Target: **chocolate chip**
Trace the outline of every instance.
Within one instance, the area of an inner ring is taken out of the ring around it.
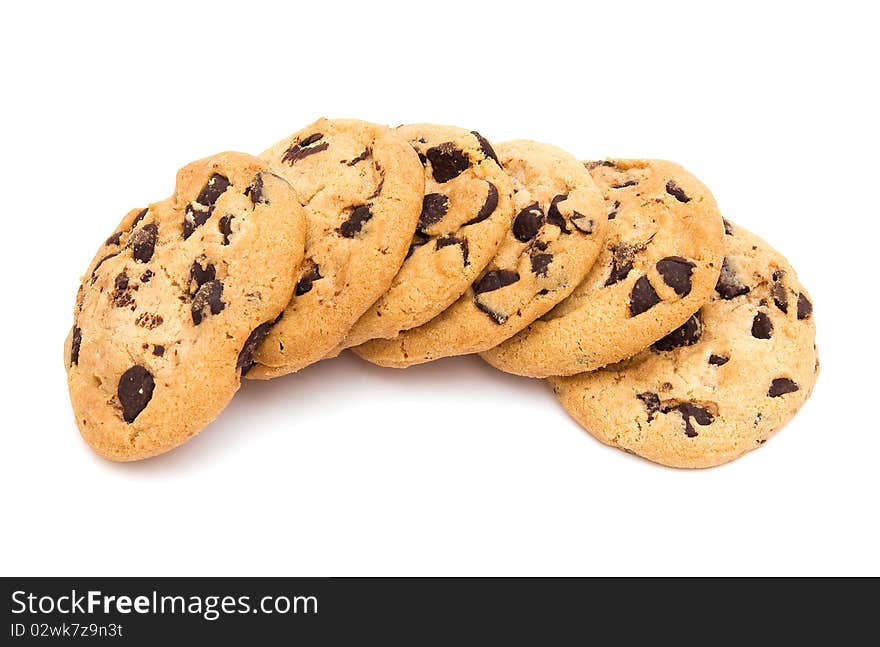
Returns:
[[[621,204],[619,200],[615,200],[613,205],[609,211],[607,215],[607,220],[611,220],[615,219],[619,212]]]
[[[118,231],[108,238],[105,242],[105,246],[116,245],[120,244],[121,237],[123,233],[122,231]]]
[[[421,214],[419,220],[419,229],[425,229],[438,222],[445,216],[448,210],[448,197],[442,194],[436,193],[429,193],[424,196]]]
[[[520,277],[517,272],[508,270],[492,270],[485,274],[477,281],[472,286],[475,294],[479,294],[496,290],[512,284],[518,281]]]
[[[799,387],[794,381],[788,378],[774,378],[772,381],[768,391],[768,397],[778,397],[782,395],[798,391]]]
[[[623,243],[619,243],[611,248],[612,256],[612,263],[609,276],[604,285],[607,287],[625,279],[633,267],[634,256],[639,251],[639,247],[628,245]]]
[[[204,284],[215,279],[216,277],[216,270],[214,265],[208,262],[204,268],[199,261],[194,261],[191,267],[190,276],[190,292],[195,292]]]
[[[698,433],[692,424],[692,420],[702,426],[711,424],[714,420],[714,416],[708,409],[701,405],[690,402],[684,402],[671,406],[660,409],[664,414],[673,411],[678,411],[681,415],[685,424],[685,435],[690,438],[698,436]]]
[[[225,308],[225,304],[221,299],[223,291],[223,285],[221,281],[217,280],[212,280],[201,285],[193,297],[192,301],[191,312],[193,321],[197,326],[202,322],[203,318],[209,313],[214,315],[218,314]]]
[[[129,290],[129,278],[124,270],[114,278],[114,289],[110,296],[112,302],[115,307],[127,307],[135,302]]]
[[[669,351],[681,347],[690,346],[698,342],[702,334],[702,321],[700,313],[698,311],[688,319],[684,324],[653,344],[652,348],[657,351]]]
[[[244,194],[249,197],[254,205],[261,203],[268,204],[270,203],[264,194],[264,186],[262,174],[258,173],[254,177],[250,185],[245,189]]]
[[[324,138],[322,133],[314,133],[289,147],[284,154],[281,162],[285,162],[292,166],[296,162],[304,158],[325,150],[329,147],[329,143],[325,142],[317,143]]]
[[[165,352],[165,347],[162,345],[154,345],[153,350],[153,355],[159,357],[163,357]]]
[[[800,320],[806,319],[810,317],[813,309],[811,303],[804,293],[800,293],[797,302],[797,319]]]
[[[148,283],[154,275],[153,271],[148,269],[141,275],[140,279],[142,283]]]
[[[515,238],[521,242],[527,242],[536,236],[544,220],[544,214],[539,204],[535,202],[520,211],[515,218],[513,222],[512,231]]]
[[[211,216],[214,210],[214,206],[203,208],[191,204],[186,206],[183,227],[183,236],[184,240],[188,239],[196,229],[205,223]]]
[[[646,409],[648,422],[652,421],[655,415],[660,409],[660,400],[658,394],[651,392],[644,392],[636,395],[637,398],[642,401]]]
[[[498,205],[499,194],[496,186],[492,183],[487,181],[488,187],[487,197],[483,205],[475,217],[462,226],[466,226],[478,223],[486,219],[493,214]]]
[[[531,267],[531,272],[537,276],[547,277],[548,265],[553,261],[553,255],[548,253],[538,253],[530,255]]]
[[[507,314],[497,312],[480,300],[479,296],[476,296],[474,300],[475,307],[482,312],[488,315],[493,322],[498,325],[504,325],[507,321],[509,317]]]
[[[114,281],[114,285],[116,290],[127,290],[129,283],[128,277],[125,271],[124,271],[117,275]]]
[[[222,217],[219,222],[219,229],[223,237],[223,245],[228,245],[230,241],[229,239],[232,233],[231,223],[234,219],[234,216],[227,214]]]
[[[413,253],[415,249],[427,243],[430,237],[422,232],[417,230],[414,234],[410,247],[405,258],[408,259]]]
[[[361,232],[364,224],[371,219],[373,215],[368,205],[362,205],[355,208],[337,230],[343,237],[352,238]]]
[[[157,314],[146,312],[144,312],[139,315],[135,321],[135,324],[140,327],[151,330],[163,324],[163,317]]]
[[[213,206],[217,200],[227,189],[230,185],[228,178],[222,175],[215,173],[209,179],[200,192],[195,201],[206,206]]]
[[[742,284],[739,279],[731,261],[726,257],[722,261],[722,266],[717,284],[715,290],[723,299],[728,300],[748,293],[751,289],[746,285]]]
[[[481,134],[476,131],[470,131],[477,139],[479,141],[481,150],[486,157],[492,159],[500,166],[501,164],[492,146]]]
[[[117,395],[122,408],[123,418],[126,423],[132,423],[146,407],[152,398],[154,389],[154,382],[153,377],[147,369],[139,365],[135,365],[128,369],[121,377],[118,384]]]
[[[788,292],[782,280],[784,276],[784,272],[780,270],[773,273],[772,277],[773,283],[771,291],[774,303],[783,313],[788,313]]]
[[[440,183],[445,183],[456,177],[469,168],[470,161],[467,155],[462,151],[455,147],[452,142],[445,142],[437,146],[428,149],[426,152],[427,159],[431,162],[433,178]]]
[[[255,365],[253,358],[256,351],[259,346],[268,334],[272,326],[276,322],[270,321],[259,325],[252,331],[245,342],[236,362],[236,367],[241,369],[241,376],[246,375],[251,368]]]
[[[368,147],[360,154],[354,158],[347,162],[347,166],[351,167],[362,161],[366,160],[371,156],[372,152],[370,148]]]
[[[105,256],[99,260],[92,271],[91,276],[91,284],[94,284],[97,278],[97,274],[98,270],[104,262],[118,255],[118,252],[116,252]]]
[[[423,167],[426,166],[427,162],[427,158],[424,154],[419,151],[416,151],[420,161]]]
[[[713,354],[711,354],[708,361],[710,365],[721,366],[725,364],[729,361],[729,357]]]
[[[680,256],[672,256],[664,258],[657,262],[656,268],[665,283],[674,290],[677,295],[682,297],[686,296],[691,292],[692,284],[691,280],[693,269],[696,264]]]
[[[666,192],[678,200],[679,202],[686,203],[690,202],[691,198],[687,196],[683,189],[679,186],[677,184],[674,180],[671,179],[666,182]]]
[[[70,359],[71,366],[78,364],[80,350],[82,338],[81,329],[75,326],[73,329]]]
[[[629,307],[631,316],[636,316],[645,312],[661,301],[661,300],[652,286],[646,276],[641,276],[635,283],[631,292]]]
[[[452,235],[436,238],[435,249],[438,250],[448,246],[457,245],[460,247],[463,258],[463,263],[465,266],[469,264],[468,255],[468,244],[466,240],[459,239]]]
[[[145,263],[150,261],[153,255],[158,233],[158,226],[152,223],[146,225],[134,233],[129,241],[132,248],[133,256],[136,261]]]
[[[301,276],[295,287],[295,296],[300,296],[309,292],[313,286],[313,282],[323,278],[317,265],[314,265],[305,272]]]
[[[630,179],[625,181],[611,185],[611,189],[620,189],[638,185],[639,181],[634,179]]]
[[[772,335],[773,327],[772,321],[766,313],[759,311],[754,317],[751,329],[752,336],[759,339],[770,339]]]
[[[566,200],[568,196],[565,194],[560,194],[553,198],[547,212],[546,220],[549,223],[559,227],[562,233],[567,234],[571,232],[568,229],[564,218],[559,211],[558,207],[558,203]]]
[[[585,234],[591,234],[594,232],[595,224],[594,220],[576,211],[572,215],[570,219],[571,224],[579,231]]]
[[[133,231],[138,224],[142,221],[149,211],[149,207],[143,209],[137,214],[130,227],[128,231]]]
[[[726,235],[734,235],[734,229],[732,223],[726,219],[722,218],[723,223],[724,231]]]

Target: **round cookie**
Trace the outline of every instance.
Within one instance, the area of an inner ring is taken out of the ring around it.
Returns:
[[[709,190],[677,164],[655,160],[615,160],[587,164],[596,183],[603,192],[608,208],[609,227],[603,250],[589,274],[567,299],[514,337],[480,356],[501,371],[532,377],[567,375],[593,370],[632,356],[681,325],[709,298],[721,270],[723,227],[721,215]]]
[[[601,249],[607,225],[605,209],[601,194],[583,165],[565,151],[551,145],[519,140],[499,145],[497,150],[502,166],[511,178],[514,190],[514,215],[495,256],[478,278],[457,301],[441,314],[424,325],[403,332],[393,339],[370,341],[354,349],[359,356],[382,366],[403,367],[443,357],[477,352],[490,348],[513,335],[570,294],[593,264]]]
[[[356,120],[320,120],[271,147],[260,156],[295,188],[305,209],[307,224],[305,257],[297,279],[295,294],[278,323],[273,327],[255,355],[257,366],[247,374],[249,378],[268,379],[296,371],[332,353],[362,314],[388,290],[406,255],[421,212],[424,193],[424,170],[415,151],[402,136],[387,127]]]
[[[267,171],[266,163],[243,153],[223,153],[188,165],[179,171],[173,197],[128,213],[91,262],[77,296],[74,327],[65,345],[69,392],[78,427],[84,439],[101,457],[121,461],[142,459],[167,451],[191,438],[219,414],[239,388],[241,375],[252,366],[254,349],[290,299],[294,289],[296,268],[302,259],[306,220],[294,191],[286,181]]]
[[[418,228],[411,242],[408,256],[389,289],[357,322],[347,335],[343,347],[354,346],[374,338],[393,338],[402,331],[422,325],[442,312],[464,292],[493,257],[507,230],[512,214],[512,185],[489,142],[478,133],[453,126],[417,124],[402,126],[396,129],[415,149],[424,166],[425,192]]]
[[[665,465],[686,468],[708,467],[728,462],[761,445],[793,416],[810,394],[819,370],[811,301],[788,262],[765,242],[741,227],[727,224],[724,267],[713,298],[683,325],[639,355],[615,366],[573,376],[549,379],[567,412],[600,441]]]

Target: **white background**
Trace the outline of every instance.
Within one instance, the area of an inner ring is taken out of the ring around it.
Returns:
[[[0,573],[5,575],[234,574],[287,575],[880,574],[877,502],[880,408],[877,395],[878,199],[877,18],[865,12],[870,3],[740,3],[722,10],[709,3],[560,3],[544,1],[486,6],[481,3],[299,3],[13,3],[5,8],[0,34],[3,92],[0,108],[2,315],[2,406]],[[559,144],[581,158],[658,156],[678,161],[711,186],[725,216],[765,237],[788,257],[814,297],[822,370],[814,395],[794,421],[763,448],[723,468],[692,472],[662,468],[599,444],[566,416],[544,383],[499,374],[473,357],[453,359],[403,371],[378,369],[347,355],[270,383],[248,383],[217,421],[186,447],[140,464],[112,464],[96,458],[81,441],[69,409],[61,347],[70,325],[77,280],[97,247],[127,210],[170,194],[177,167],[227,148],[256,153],[322,115],[361,118],[391,124],[428,120],[475,128],[496,142],[523,137]]]

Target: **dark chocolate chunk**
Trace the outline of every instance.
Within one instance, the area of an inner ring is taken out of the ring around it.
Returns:
[[[470,131],[477,139],[479,141],[481,150],[486,157],[491,159],[501,166],[500,162],[491,144],[481,134],[476,131]]]
[[[121,231],[116,232],[105,241],[106,246],[114,245],[115,246],[120,244],[121,237],[124,232]]]
[[[520,277],[517,272],[508,270],[492,270],[485,274],[472,285],[475,294],[479,294],[496,290],[512,284],[518,281]]]
[[[426,166],[427,162],[427,158],[422,152],[418,151],[416,151],[421,163],[423,167]]]
[[[680,256],[673,256],[664,258],[657,262],[656,268],[665,283],[674,290],[677,295],[682,297],[686,296],[691,292],[692,284],[691,280],[693,269],[696,264]]]
[[[768,391],[768,397],[778,397],[782,395],[798,391],[799,387],[794,381],[788,378],[774,378],[772,381]]]
[[[104,262],[118,255],[118,252],[116,252],[105,256],[99,260],[92,271],[91,276],[91,283],[94,284],[97,278],[97,274],[98,270]]]
[[[148,283],[154,275],[154,274],[151,270],[147,269],[141,276],[140,279],[142,283]]]
[[[436,238],[435,249],[438,250],[448,246],[457,245],[460,247],[463,259],[463,265],[469,265],[468,254],[468,245],[467,241],[458,238],[452,235],[447,235],[447,236]]]
[[[711,354],[708,361],[709,365],[721,366],[725,364],[729,361],[729,357],[715,354]]]
[[[208,262],[204,268],[199,261],[194,261],[191,267],[190,276],[190,292],[195,292],[204,284],[216,278],[216,267],[212,264]]]
[[[225,308],[225,304],[222,300],[223,286],[222,282],[218,280],[212,280],[201,285],[193,297],[192,301],[191,312],[193,321],[196,325],[200,324],[205,316],[209,313],[214,315],[218,314]]]
[[[478,223],[486,219],[494,213],[498,205],[499,194],[496,186],[492,183],[487,181],[488,187],[487,197],[483,205],[475,217],[462,226],[466,226]]]
[[[137,214],[130,227],[128,231],[133,231],[138,224],[142,221],[149,211],[149,207],[143,209]]]
[[[343,237],[352,238],[360,233],[365,223],[371,219],[373,215],[368,205],[361,205],[353,209],[353,210],[337,230]]]
[[[73,329],[70,359],[71,366],[78,364],[78,360],[79,356],[82,338],[81,329],[75,326]]]
[[[634,256],[639,251],[639,247],[628,245],[623,243],[619,243],[611,248],[612,256],[612,263],[609,276],[604,285],[607,287],[625,279],[633,267]]]
[[[625,181],[611,185],[611,189],[620,189],[638,185],[639,181],[634,179],[630,179]]]
[[[498,325],[502,325],[506,323],[509,317],[507,314],[497,312],[480,300],[479,296],[475,296],[474,301],[476,308],[489,316],[492,321]]]
[[[148,312],[144,312],[139,315],[135,321],[135,324],[140,327],[151,330],[163,324],[163,317],[160,315]]]
[[[118,383],[117,394],[122,410],[123,418],[126,423],[132,423],[142,411],[146,408],[152,397],[154,389],[154,382],[153,377],[147,369],[136,364],[123,373]]]
[[[726,219],[722,218],[723,223],[724,231],[726,235],[734,235],[734,229],[732,223]]]
[[[114,289],[110,296],[112,302],[115,307],[127,307],[135,302],[129,290],[129,278],[124,270],[114,278]]]
[[[444,142],[435,147],[429,148],[426,152],[427,159],[431,162],[433,176],[436,181],[442,183],[447,182],[456,177],[469,168],[470,162],[468,156],[451,142]]]
[[[806,319],[810,317],[813,309],[811,303],[804,293],[800,293],[797,302],[797,319],[800,320]]]
[[[158,226],[152,223],[146,225],[134,233],[133,233],[129,242],[132,248],[133,257],[136,261],[145,263],[150,261],[153,255],[158,233]]]
[[[531,266],[531,270],[534,275],[546,277],[549,265],[553,259],[553,255],[548,253],[535,253],[530,255]]]
[[[372,152],[370,148],[368,147],[360,154],[346,163],[350,168],[358,163],[367,159],[371,156]]]
[[[407,259],[412,255],[415,249],[427,243],[430,237],[422,232],[417,230],[414,234],[411,244],[407,253],[406,258]]]
[[[422,209],[419,220],[419,228],[423,230],[440,221],[446,214],[448,210],[448,197],[442,194],[436,193],[429,193],[424,196]]]
[[[536,201],[519,212],[513,221],[512,230],[515,238],[521,242],[527,242],[536,236],[544,220],[544,214],[539,204]]]
[[[261,173],[257,173],[254,177],[250,185],[245,189],[244,194],[249,197],[254,205],[261,203],[269,204],[268,200],[264,195],[264,188],[263,177]],[[225,218],[229,216],[224,216]]]
[[[636,397],[644,404],[647,411],[647,417],[648,423],[652,421],[655,415],[660,409],[660,400],[657,393],[649,392],[638,393]]]
[[[127,290],[129,285],[129,280],[127,275],[125,271],[124,271],[117,275],[114,281],[114,286],[116,290]]]
[[[153,354],[154,356],[163,357],[165,352],[165,347],[162,345],[154,345],[153,350]]]
[[[547,212],[546,221],[549,223],[559,227],[562,233],[567,234],[571,231],[567,228],[565,220],[558,208],[558,203],[567,200],[567,194],[560,194],[553,198]]]
[[[325,150],[330,147],[328,142],[320,142],[323,138],[323,133],[314,133],[289,147],[282,157],[282,162],[285,162],[292,166],[296,162],[304,158]]]
[[[594,220],[576,211],[572,215],[570,219],[571,224],[579,231],[585,234],[591,234],[594,232],[595,224]]]
[[[754,317],[751,329],[752,336],[759,339],[770,339],[772,335],[773,327],[771,319],[765,312],[759,311]]]
[[[702,321],[700,313],[698,311],[688,319],[684,324],[653,344],[652,349],[659,351],[668,351],[678,348],[692,345],[700,340],[702,333]]]
[[[214,210],[214,205],[204,208],[191,204],[186,206],[183,227],[183,236],[184,240],[188,239],[197,228],[205,223],[211,216]]]
[[[661,302],[661,300],[646,276],[641,276],[635,283],[631,292],[629,307],[631,316],[636,316],[645,312],[655,305]]]
[[[788,313],[788,292],[783,282],[784,272],[780,270],[774,272],[772,276],[773,284],[771,291],[774,303],[783,313]]]
[[[711,424],[714,420],[714,416],[708,409],[701,405],[691,402],[683,402],[679,404],[667,407],[663,407],[661,410],[664,414],[673,411],[678,411],[681,415],[685,424],[685,435],[690,438],[698,436],[698,433],[692,424],[692,420],[702,426]]]
[[[687,196],[683,189],[679,186],[677,184],[674,180],[671,179],[666,182],[666,192],[677,199],[679,202],[686,203],[690,202],[691,198]]]
[[[317,265],[314,265],[306,272],[302,274],[297,283],[295,289],[295,296],[300,296],[309,292],[313,286],[313,282],[323,278]]]
[[[229,179],[222,175],[215,173],[209,179],[196,198],[197,203],[207,206],[213,206],[217,200],[227,189],[230,185]]]
[[[607,220],[611,220],[615,219],[619,212],[621,204],[619,200],[615,200],[612,206],[607,215]]]
[[[231,224],[234,219],[234,216],[227,214],[222,217],[219,222],[219,229],[223,236],[223,245],[228,245],[230,241],[229,238],[231,236],[232,232]]]
[[[246,375],[249,370],[255,365],[253,358],[257,349],[269,332],[272,326],[276,322],[270,321],[259,325],[253,330],[245,342],[242,349],[239,354],[236,365],[237,368],[241,369],[241,376]]]
[[[734,268],[732,263],[728,257],[724,257],[718,281],[715,290],[724,300],[729,300],[742,295],[746,294],[751,290],[748,286],[741,283]]]

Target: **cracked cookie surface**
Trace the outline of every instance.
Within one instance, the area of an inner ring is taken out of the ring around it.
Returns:
[[[518,140],[498,145],[496,149],[503,168],[512,179],[514,208],[503,239],[494,257],[459,299],[441,314],[422,326],[404,331],[392,339],[372,340],[353,349],[364,359],[383,366],[404,367],[448,356],[474,353],[490,348],[513,335],[569,295],[591,267],[601,249],[606,229],[606,213],[601,194],[583,164],[558,147],[530,141]]]
[[[424,166],[425,190],[419,224],[405,260],[388,291],[361,317],[347,335],[343,347],[355,346],[371,339],[394,337],[402,331],[422,325],[442,312],[459,297],[477,277],[494,255],[508,228],[513,207],[511,181],[501,167],[490,143],[477,132],[456,127],[426,124],[400,126],[395,130],[407,140],[417,153]]]
[[[677,164],[656,160],[612,160],[586,164],[605,198],[609,222],[603,250],[590,272],[569,297],[511,339],[481,354],[488,363],[503,371],[530,377],[569,375],[596,369],[632,356],[681,325],[709,298],[721,271],[723,222],[711,192],[700,182]]]
[[[321,119],[273,146],[261,155],[272,169],[292,185],[304,206],[307,228],[304,260],[298,272],[295,293],[279,321],[271,329],[255,355],[257,364],[247,378],[266,379],[294,372],[332,353],[362,314],[387,290],[404,260],[421,212],[424,193],[423,169],[416,153],[403,137],[387,127],[356,120]]]
[[[568,413],[600,441],[665,465],[686,468],[708,467],[728,462],[761,445],[796,413],[807,399],[815,383],[819,367],[816,349],[812,302],[789,263],[767,243],[737,225],[726,223],[725,248],[726,273],[721,276],[710,301],[683,325],[634,358],[594,372],[548,379]]]
[[[91,261],[77,295],[74,326],[64,348],[71,402],[81,435],[98,454],[113,460],[139,460],[167,451],[191,438],[220,413],[240,386],[240,376],[252,367],[255,347],[289,301],[295,286],[295,270],[302,258],[306,220],[294,191],[286,181],[268,171],[266,163],[242,153],[224,153],[192,163],[178,171],[175,192],[169,199],[129,212]]]

